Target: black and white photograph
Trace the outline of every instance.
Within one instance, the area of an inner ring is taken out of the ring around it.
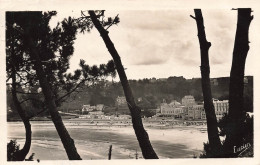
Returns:
[[[63,3],[61,0],[52,7],[37,8],[30,6],[26,9],[17,7],[4,6],[1,12],[1,69],[1,80],[2,100],[1,125],[3,125],[4,135],[1,139],[1,162],[6,163],[19,162],[36,164],[49,162],[55,164],[89,162],[101,161],[101,163],[108,163],[112,160],[119,164],[134,161],[141,164],[150,164],[145,159],[152,159],[151,163],[157,164],[161,159],[169,164],[207,164],[206,160],[223,164],[260,164],[259,153],[259,142],[257,141],[259,125],[258,103],[259,55],[260,51],[259,44],[260,13],[257,1],[250,1],[249,5],[231,3],[211,7],[204,1],[204,5],[193,3],[186,6],[176,2],[140,1],[133,0],[126,3],[116,1],[118,5],[108,4],[107,6],[79,1],[78,7],[70,7],[64,2],[64,7],[55,7]]]

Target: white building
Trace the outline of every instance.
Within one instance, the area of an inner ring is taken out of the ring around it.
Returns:
[[[224,113],[228,113],[229,107],[229,101],[227,100],[220,101],[216,99],[213,99],[213,103],[215,110],[217,120],[221,119],[222,118]]]
[[[93,111],[93,110],[89,104],[85,105],[83,105],[82,108],[82,112],[88,112]]]
[[[104,115],[104,112],[100,111],[93,111],[89,112],[89,115]]]
[[[97,109],[95,110],[102,111],[104,107],[104,105],[102,104],[97,104],[95,108]]]
[[[116,105],[118,106],[127,105],[127,102],[125,97],[123,95],[122,97],[118,96],[116,99]]]
[[[201,114],[204,110],[204,105],[193,105],[192,108],[191,107],[188,111],[188,118],[191,119],[202,119],[202,115]]]
[[[196,105],[195,98],[194,97],[190,95],[187,95],[183,97],[182,100],[182,105],[187,106],[191,106]]]
[[[182,115],[179,113],[183,113],[183,108],[182,108],[180,103],[175,100],[174,100],[169,104],[168,105],[165,101],[165,99],[163,103],[161,103],[160,107],[160,111],[161,115],[168,116],[180,117]]]

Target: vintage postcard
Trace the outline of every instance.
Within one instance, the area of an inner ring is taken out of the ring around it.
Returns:
[[[259,153],[259,92],[258,82],[259,78],[259,47],[260,9],[258,1],[221,1],[215,2],[201,1],[136,1],[86,1],[18,2],[1,0],[0,26],[1,90],[1,105],[3,109],[0,114],[2,128],[1,145],[1,164],[19,163],[48,164],[110,164],[119,163],[156,164],[160,163],[169,164],[260,164]]]

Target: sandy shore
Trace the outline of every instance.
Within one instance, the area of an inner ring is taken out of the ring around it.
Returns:
[[[102,126],[94,125],[90,126],[85,123],[65,122],[66,127],[74,140],[79,153],[83,159],[107,159],[109,146],[112,145],[112,159],[135,159],[136,150],[139,158],[143,158],[133,129],[131,125],[125,126]],[[207,134],[200,131],[206,127],[177,126],[170,129],[166,129],[154,127],[149,127],[145,126],[152,144],[155,150],[160,158],[192,158],[193,154],[198,155],[203,148],[203,142],[206,142],[207,138]],[[67,157],[59,137],[52,123],[50,122],[32,122],[32,145],[30,153],[35,153],[35,159],[48,160],[66,160]],[[17,139],[19,144],[23,144],[24,138],[24,128],[22,123],[13,122],[15,123],[8,123],[8,139]]]

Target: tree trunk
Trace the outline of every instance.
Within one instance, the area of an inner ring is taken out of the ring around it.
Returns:
[[[31,125],[28,118],[26,116],[25,110],[21,107],[20,102],[18,100],[16,92],[16,77],[15,72],[13,69],[12,78],[12,96],[14,104],[15,107],[24,124],[25,128],[26,136],[25,143],[22,149],[18,151],[15,155],[15,161],[21,161],[25,160],[26,157],[29,152],[31,145],[31,133],[32,135],[31,129]]]
[[[210,74],[209,57],[208,52],[211,45],[211,43],[207,41],[204,26],[203,18],[202,13],[200,9],[194,9],[195,14],[195,18],[193,17],[196,20],[198,32],[198,37],[200,45],[201,57],[201,74],[202,80],[201,78],[204,103],[204,107],[206,115],[207,123],[208,138],[210,147],[212,152],[212,156],[215,157],[219,157],[221,154],[221,144],[218,132],[217,121],[214,107],[212,98],[210,80]]]
[[[243,9],[238,9],[238,17],[236,34],[233,53],[233,57],[231,71],[230,75],[229,98],[229,109],[228,116],[227,133],[225,142],[224,146],[229,156],[234,154],[233,146],[239,147],[243,145],[243,142],[241,128],[243,124],[243,120],[245,119],[245,114],[246,112],[243,103],[244,78],[245,65],[246,59],[249,48],[249,44],[248,35],[250,23],[253,18],[251,15],[251,8],[245,8]]]
[[[14,36],[12,36],[12,42],[11,53],[12,67],[12,71],[11,75],[12,79],[12,90],[11,90],[13,102],[14,102],[15,109],[16,109],[19,115],[22,120],[25,127],[26,138],[25,139],[25,143],[22,149],[17,152],[14,157],[15,161],[21,161],[25,160],[26,157],[30,150],[31,144],[31,133],[32,135],[30,120],[29,122],[29,118],[27,118],[25,110],[22,108],[20,103],[17,97],[16,86],[17,85],[16,78],[16,69],[14,63],[15,56],[14,49]]]
[[[31,58],[34,59],[34,65],[38,79],[40,83],[41,88],[45,98],[45,102],[47,107],[48,108],[51,115],[52,120],[54,124],[59,136],[66,151],[67,155],[70,160],[81,160],[81,158],[77,151],[76,147],[75,146],[74,141],[70,136],[66,128],[58,111],[55,103],[55,99],[51,89],[50,85],[47,80],[46,75],[43,69],[41,62],[40,57],[34,43],[33,42],[31,38],[30,40],[30,35],[28,35],[29,41],[28,40],[30,47],[30,54]]]
[[[143,157],[146,159],[158,159],[158,157],[153,148],[150,142],[149,137],[145,129],[144,129],[140,113],[141,111],[139,107],[135,103],[131,88],[130,87],[121,60],[119,55],[117,51],[114,46],[113,42],[111,41],[107,31],[104,29],[98,20],[96,15],[93,11],[89,11],[89,14],[94,25],[99,32],[105,44],[115,63],[118,74],[123,88],[127,103],[131,113],[133,126],[140,147],[142,151]]]
[[[110,145],[109,150],[108,156],[108,160],[111,160],[112,152],[112,145]]]

